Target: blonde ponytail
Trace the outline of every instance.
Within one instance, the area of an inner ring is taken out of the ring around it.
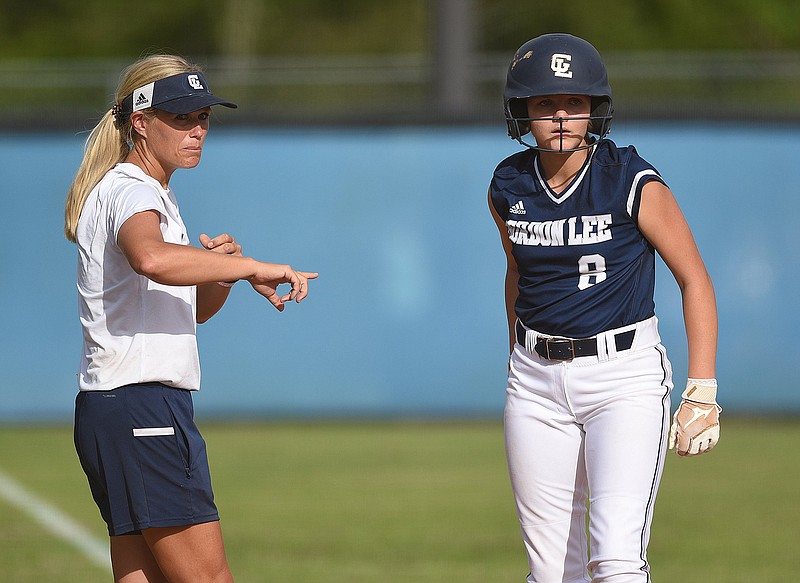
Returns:
[[[84,157],[68,192],[65,208],[65,223],[64,232],[67,239],[72,242],[76,242],[76,231],[79,218],[86,200],[90,192],[100,181],[105,174],[118,163],[124,160],[130,151],[130,147],[127,140],[116,126],[113,114],[110,110],[103,117],[87,138],[84,148]]]
[[[76,242],[76,231],[78,222],[86,200],[91,191],[111,168],[126,159],[136,136],[131,127],[130,120],[114,118],[115,108],[106,113],[91,132],[85,143],[83,160],[69,189],[66,200],[64,234],[69,241]],[[115,105],[119,104],[136,89],[156,80],[183,72],[202,71],[199,67],[178,56],[163,54],[158,54],[145,57],[129,66],[122,73],[121,80],[116,92]],[[148,113],[153,113],[148,110],[143,110]]]

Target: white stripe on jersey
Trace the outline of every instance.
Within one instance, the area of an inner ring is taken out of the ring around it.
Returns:
[[[644,176],[659,176],[659,174],[653,170],[648,169],[640,172],[635,175],[631,188],[628,195],[626,207],[629,216],[633,219],[632,210],[634,201],[638,186]]]

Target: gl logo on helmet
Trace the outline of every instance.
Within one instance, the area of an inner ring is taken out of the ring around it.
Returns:
[[[198,75],[191,74],[187,76],[187,80],[190,86],[195,89],[199,90],[204,88],[200,80]]]
[[[551,69],[556,77],[572,78],[572,71],[569,70],[571,65],[571,55],[558,53],[552,54],[551,63]]]

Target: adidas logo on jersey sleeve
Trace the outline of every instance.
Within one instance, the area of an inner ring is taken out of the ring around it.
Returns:
[[[524,206],[522,201],[519,201],[513,205],[509,210],[509,213],[518,215],[522,215],[526,213]]]

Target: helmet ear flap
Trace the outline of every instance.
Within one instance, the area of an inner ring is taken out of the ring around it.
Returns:
[[[527,99],[513,98],[508,101],[507,122],[509,130],[509,136],[516,140],[530,131],[530,122],[526,120],[529,117],[527,109]]]
[[[606,97],[592,97],[592,105],[591,118],[588,129],[589,132],[603,138],[610,130],[613,111],[613,107],[611,101]]]

